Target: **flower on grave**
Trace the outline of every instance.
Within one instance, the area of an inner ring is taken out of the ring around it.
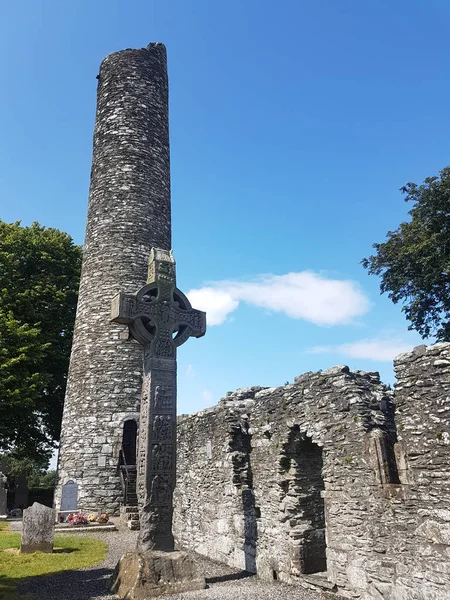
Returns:
[[[109,514],[107,513],[103,513],[99,515],[98,514],[97,521],[99,523],[106,524],[109,520]]]
[[[97,514],[93,513],[89,513],[87,517],[88,522],[92,523],[97,521]]]
[[[88,524],[88,519],[81,513],[77,513],[76,515],[72,515],[72,519],[70,521],[69,519],[69,524],[74,526],[79,525],[84,525]]]

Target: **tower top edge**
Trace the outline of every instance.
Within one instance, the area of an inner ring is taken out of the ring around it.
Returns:
[[[150,42],[146,47],[140,48],[129,48],[114,52],[108,55],[103,59],[102,64],[116,58],[125,58],[126,55],[139,55],[143,56],[147,55],[151,56],[151,55],[155,56],[166,57],[166,46],[161,42]]]

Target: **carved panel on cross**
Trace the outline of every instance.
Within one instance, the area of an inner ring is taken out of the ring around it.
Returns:
[[[176,363],[175,359],[170,359],[153,357],[151,353],[151,346],[147,345],[144,349],[144,361],[151,361],[151,369],[154,369],[158,371],[170,372],[170,374],[175,373],[176,369]],[[159,376],[163,374],[160,373]]]
[[[155,342],[155,355],[161,357],[167,358],[171,358],[175,356],[175,347],[171,338],[167,334],[165,335],[166,332],[161,332],[159,339]]]
[[[147,441],[147,435],[148,427],[146,426],[147,420],[148,419],[144,419],[142,423],[140,423],[139,436],[139,453],[140,455],[145,454],[145,450]]]
[[[153,444],[151,452],[151,470],[155,472],[159,472],[172,471],[173,467],[173,451],[174,447],[173,444]]]
[[[146,484],[144,479],[142,479],[138,481],[137,486],[137,496],[138,498],[139,506],[143,506],[145,497],[146,489]]]
[[[174,399],[174,387],[172,386],[157,385],[154,392],[153,409],[158,412],[175,412]]]
[[[159,474],[154,476],[151,483],[150,498],[150,502],[152,505],[157,504],[169,504],[171,501],[173,488],[172,481],[173,477],[172,474]]]
[[[140,454],[138,464],[138,476],[142,478],[145,474],[146,462],[146,458],[145,451]]]
[[[148,276],[148,280],[151,282],[156,281],[156,279],[164,280],[172,283],[175,279],[175,262],[170,262],[167,260],[150,260],[149,265]]]
[[[177,311],[174,315],[174,319],[179,322],[185,324],[190,325],[194,330],[201,329],[203,322],[203,318],[201,313],[197,312]]]
[[[150,522],[159,522],[157,521],[166,522],[171,522],[172,518],[172,509],[170,505],[160,505],[152,509],[152,513],[150,517]]]
[[[156,415],[154,418],[152,430],[152,440],[156,442],[157,441],[168,441],[172,440],[174,429],[174,417],[171,415]]]

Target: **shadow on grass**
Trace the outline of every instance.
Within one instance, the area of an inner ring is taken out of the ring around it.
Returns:
[[[77,548],[64,548],[54,547],[53,550],[52,554],[67,554],[81,551]],[[9,554],[17,555],[21,555],[23,556],[29,554],[34,554],[32,553],[21,553],[20,548],[14,547],[10,547],[12,548],[5,548],[3,551]]]
[[[59,553],[57,554],[64,553],[70,553],[77,552],[81,551],[77,548],[66,548],[54,547],[53,549],[53,553]]]
[[[13,578],[8,577],[0,574],[0,600],[34,600],[38,598],[33,595],[28,595],[18,596],[17,591],[17,586],[18,580]]]
[[[19,580],[8,580],[18,586],[19,595],[16,600],[32,600],[39,598],[39,600],[59,600],[71,598],[78,600],[90,600],[98,596],[105,596],[108,594],[113,570],[99,567],[86,570],[63,571],[59,573],[30,577]],[[0,600],[11,600],[8,596],[1,597],[1,585],[2,579],[0,579]],[[22,594],[30,594],[30,596],[23,598]]]

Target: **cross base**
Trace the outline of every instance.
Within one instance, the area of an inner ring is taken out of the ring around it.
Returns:
[[[130,552],[122,556],[114,572],[111,591],[124,600],[143,600],[164,595],[204,589],[206,588],[206,583],[204,578],[198,574],[197,569],[187,552],[179,551],[166,552],[161,551],[150,551],[146,552]]]

